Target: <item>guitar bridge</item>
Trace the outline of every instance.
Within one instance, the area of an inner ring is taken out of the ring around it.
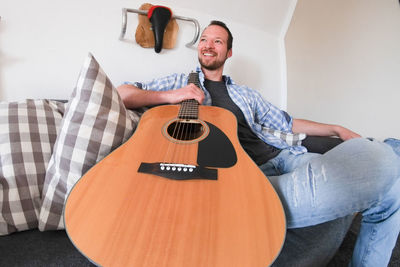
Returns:
[[[184,164],[166,163],[157,162],[155,163],[141,163],[137,172],[151,174],[170,179],[179,180],[201,179],[216,180],[218,176],[217,173],[217,169],[212,169],[200,166]]]

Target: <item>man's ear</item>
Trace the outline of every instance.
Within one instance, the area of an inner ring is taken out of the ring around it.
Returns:
[[[230,58],[232,55],[232,48],[228,51],[227,56],[227,58]]]

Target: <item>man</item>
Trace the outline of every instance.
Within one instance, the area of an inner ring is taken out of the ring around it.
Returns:
[[[187,76],[176,74],[144,84],[140,84],[141,89],[132,84],[126,84],[117,88],[127,108],[135,108],[167,103],[174,104],[186,99],[195,99],[200,103],[219,106],[229,109],[237,116],[239,140],[246,151],[265,173],[279,195],[285,208],[288,228],[304,227],[321,223],[358,212],[362,212],[363,218],[361,228],[351,262],[351,266],[382,266],[388,263],[399,232],[400,224],[400,140],[389,139],[384,142],[373,141],[366,139],[346,128],[336,125],[318,123],[306,120],[295,119],[263,99],[258,92],[247,87],[236,85],[229,76],[223,76],[224,63],[232,54],[232,35],[224,23],[213,20],[201,35],[198,47],[198,56],[201,67],[197,69],[202,89],[187,83]],[[310,153],[302,145],[291,145],[270,133],[267,129],[272,129],[290,133],[305,133],[309,135],[330,136],[337,136],[346,141],[323,155]]]

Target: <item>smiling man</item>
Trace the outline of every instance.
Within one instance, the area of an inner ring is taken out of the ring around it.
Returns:
[[[216,25],[210,25],[203,33],[200,39],[198,47],[198,56],[200,64],[204,72],[208,72],[207,74],[211,75],[212,74],[216,76],[216,79],[221,79],[222,77],[223,67],[227,59],[232,56],[232,45],[233,39],[231,34],[228,28],[221,25]]]
[[[360,233],[357,240],[351,264],[353,266],[384,266],[388,263],[400,229],[400,140],[388,139],[383,142],[369,140],[348,129],[338,125],[320,123],[294,118],[265,100],[257,91],[247,87],[235,84],[229,76],[223,75],[224,64],[232,55],[232,34],[224,23],[217,21],[212,21],[202,34],[198,46],[198,57],[200,65],[197,69],[199,75],[200,87],[188,83],[188,74],[175,74],[146,83],[127,83],[117,88],[126,106],[132,108],[162,104],[175,104],[187,99],[195,99],[201,104],[219,106],[227,109],[237,116],[239,141],[247,153],[266,175],[281,198],[286,213],[288,229],[314,225],[359,212],[363,215]],[[301,144],[283,140],[271,133],[270,129],[283,132],[289,137],[295,133],[305,133],[311,135],[340,137],[344,142],[323,155],[308,152]]]

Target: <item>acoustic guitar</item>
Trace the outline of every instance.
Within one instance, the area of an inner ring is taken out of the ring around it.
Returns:
[[[194,100],[188,100],[178,105],[155,106],[144,113],[135,132],[130,139],[94,166],[76,183],[68,197],[64,212],[66,231],[73,244],[91,261],[102,266],[127,266],[220,267],[254,267],[271,265],[278,255],[284,242],[286,229],[285,215],[279,198],[266,177],[241,147],[237,137],[237,124],[235,116],[227,110],[217,107],[200,105]],[[189,82],[194,82],[192,73]]]

